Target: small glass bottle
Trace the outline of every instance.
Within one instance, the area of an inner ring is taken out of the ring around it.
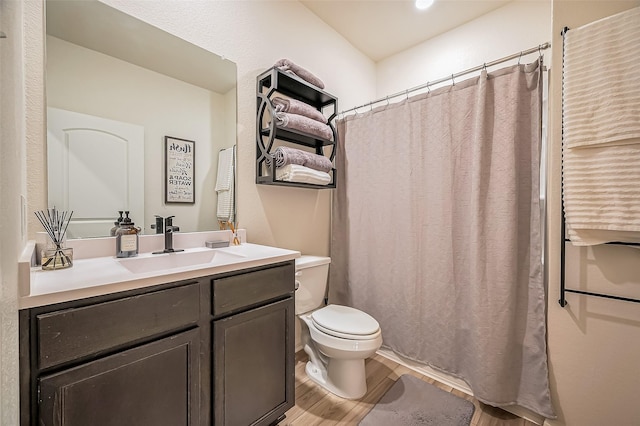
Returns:
[[[120,223],[120,225],[115,232],[116,240],[116,257],[121,258],[134,257],[138,255],[138,241],[140,228],[135,227],[133,222],[129,217],[129,211],[125,211],[125,218]]]

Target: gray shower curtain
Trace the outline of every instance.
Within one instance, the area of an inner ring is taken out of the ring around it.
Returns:
[[[539,177],[541,112],[541,66],[540,62],[502,69],[365,113],[349,116],[338,121],[339,144],[336,164],[341,181],[334,193],[331,250],[330,302],[350,305],[366,311],[380,322],[385,346],[406,357],[444,371],[466,381],[480,401],[499,406],[518,404],[551,419],[555,417],[550,400],[546,351],[545,298],[541,261],[542,239],[540,223]]]

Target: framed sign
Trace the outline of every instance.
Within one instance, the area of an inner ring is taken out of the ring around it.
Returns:
[[[195,142],[183,139],[165,136],[165,203],[195,203]]]

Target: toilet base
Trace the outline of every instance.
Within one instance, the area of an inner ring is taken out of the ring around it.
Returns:
[[[340,359],[330,358],[327,363],[326,369],[315,365],[312,361],[307,362],[305,370],[309,378],[314,382],[337,396],[347,399],[358,399],[365,395],[367,391],[365,365],[364,359]]]

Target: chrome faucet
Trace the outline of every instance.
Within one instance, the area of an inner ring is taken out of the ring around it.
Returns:
[[[155,215],[156,219],[156,232],[159,233],[158,228],[162,222],[162,231],[164,234],[164,239],[165,247],[163,251],[153,252],[153,254],[157,254],[178,252],[185,251],[182,249],[173,249],[173,233],[179,231],[179,227],[172,224],[172,221],[175,216],[169,216],[163,219],[161,216]]]

